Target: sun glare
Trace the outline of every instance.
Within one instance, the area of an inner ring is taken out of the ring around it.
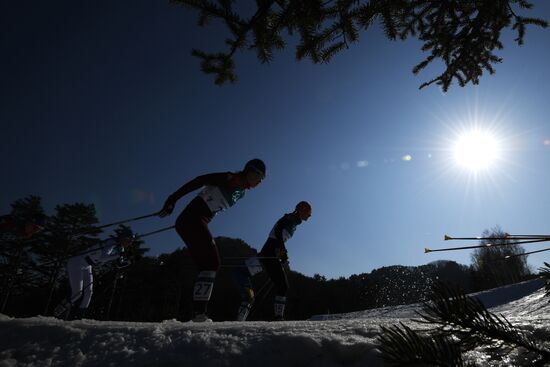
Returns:
[[[495,136],[487,132],[479,130],[471,130],[460,135],[453,148],[454,156],[457,163],[461,166],[475,172],[487,169],[491,167],[498,157],[499,149],[497,140]]]

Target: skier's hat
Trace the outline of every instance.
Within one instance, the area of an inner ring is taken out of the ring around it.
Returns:
[[[266,173],[266,168],[265,163],[261,160],[256,158],[251,160],[247,162],[244,168],[245,173],[246,172],[250,172],[250,171],[258,173],[265,177]]]
[[[311,215],[312,209],[311,205],[306,201],[302,201],[298,203],[295,208],[295,211],[301,213],[306,213],[309,215]]]

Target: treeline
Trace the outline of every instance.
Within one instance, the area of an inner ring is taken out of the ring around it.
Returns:
[[[478,291],[531,278],[525,259],[516,263],[488,257],[482,250],[473,253],[479,258],[470,267],[451,261],[437,261],[423,266],[390,266],[345,278],[329,279],[317,274],[312,277],[290,270],[288,274],[290,285],[286,318],[292,320],[306,319],[316,314],[341,313],[425,301],[436,282],[458,285],[466,292]],[[101,232],[97,227],[98,222],[94,205],[78,203],[57,206],[44,231],[29,241],[2,242],[0,248],[0,278],[3,313],[15,317],[50,315],[56,304],[68,295],[69,289],[64,267],[68,257],[82,251],[97,241]],[[191,318],[192,290],[197,271],[186,248],[156,257],[146,256],[146,244],[140,239],[133,248],[133,265],[122,269],[112,266],[94,268],[94,292],[87,317],[102,320],[155,321],[174,319],[185,321]],[[255,256],[257,251],[241,240],[218,236],[216,240],[223,264],[218,275],[209,307],[209,315],[215,320],[234,320],[240,302],[239,293],[232,274],[243,265],[243,260],[229,258]],[[249,320],[269,320],[273,313],[273,297],[264,272],[253,277],[254,290],[264,290],[257,294],[257,301],[250,314]],[[40,198],[32,196],[12,203],[12,215],[21,217],[41,209]],[[522,251],[515,249],[502,251]]]

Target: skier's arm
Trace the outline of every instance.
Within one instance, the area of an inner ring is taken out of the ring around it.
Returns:
[[[123,251],[119,244],[118,245],[114,239],[105,240],[101,249],[101,253],[100,258],[101,262],[108,262],[112,261],[117,260],[122,256]]]
[[[284,231],[287,231],[286,226],[288,223],[288,219],[285,214],[276,224],[274,230],[275,238],[276,242],[277,240],[276,255],[280,260],[284,261],[288,261],[288,254],[286,248],[284,239],[285,239]]]
[[[162,209],[159,214],[162,217],[171,214],[174,208],[176,203],[179,199],[187,194],[200,188],[207,185],[211,185],[220,186],[224,185],[227,181],[228,177],[228,173],[213,173],[196,177],[192,180],[186,183],[173,193],[167,198]]]
[[[287,215],[285,215],[277,221],[274,230],[275,239],[284,247],[284,243],[285,239],[288,236],[285,236],[284,231],[287,231],[288,221]]]

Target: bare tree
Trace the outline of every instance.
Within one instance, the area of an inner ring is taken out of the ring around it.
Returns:
[[[505,244],[511,245],[485,247],[477,249],[476,248],[471,256],[475,280],[475,283],[484,288],[489,288],[518,282],[525,279],[530,273],[525,256],[514,256],[507,258],[507,256],[525,253],[524,248],[520,245],[513,245],[511,240],[505,238],[506,234],[498,226],[492,229],[483,231],[482,237],[499,238],[503,238],[496,240],[481,240],[479,244],[484,244],[491,243],[496,245]]]

